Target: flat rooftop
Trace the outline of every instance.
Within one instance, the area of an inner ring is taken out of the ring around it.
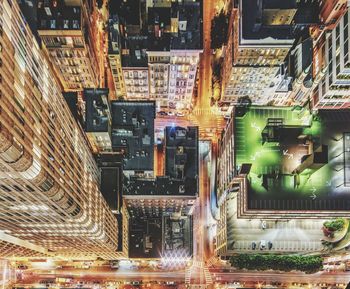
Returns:
[[[173,179],[167,176],[161,176],[163,177],[152,178],[148,178],[130,177],[130,179],[126,178],[124,180],[123,194],[125,195],[156,196],[196,196],[198,192],[197,179]]]
[[[129,222],[129,258],[169,258],[168,263],[170,260],[170,267],[174,266],[173,262],[169,256],[178,255],[178,252],[183,253],[183,257],[189,257],[192,255],[193,245],[193,224],[192,217],[190,216],[178,219],[167,216],[161,217],[149,217],[145,218],[141,217],[138,218],[132,217]]]
[[[252,41],[258,40],[260,44],[266,43],[267,44],[279,43],[283,40],[283,43],[293,42],[294,38],[293,31],[291,23],[297,10],[296,1],[292,0],[277,1],[273,0],[240,0],[240,9],[242,14],[241,21],[241,27],[240,36],[241,40]]]
[[[155,108],[155,103],[152,101],[114,101],[111,103],[112,117],[112,146],[113,150],[124,154],[123,167],[124,170],[146,171],[153,171],[154,139],[154,130]]]
[[[186,127],[188,128],[181,127],[171,126],[165,128],[165,156],[166,160],[165,165],[165,174],[173,178],[182,179],[186,178],[189,179],[198,179],[198,127]]]
[[[334,210],[350,210],[350,204],[350,110],[326,111],[321,109],[318,114],[311,114],[307,108],[296,108],[257,107],[251,106],[243,116],[235,115],[235,154],[236,172],[247,174],[247,202],[248,209],[255,210],[321,211]]]

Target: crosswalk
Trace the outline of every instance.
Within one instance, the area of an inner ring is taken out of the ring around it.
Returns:
[[[186,268],[185,275],[185,284],[190,284],[191,280],[192,269],[193,268],[190,267]]]
[[[203,261],[193,260],[192,262],[192,266],[186,268],[185,273],[185,284],[191,284],[192,279],[197,279],[192,276],[195,274],[195,276],[204,276],[204,278],[206,285],[208,285],[213,284],[213,280],[211,274],[209,270],[209,268]],[[214,260],[210,261],[213,262]]]
[[[211,274],[209,271],[208,267],[206,266],[204,266],[204,270],[205,280],[206,284],[212,284],[213,282]]]
[[[193,260],[192,265],[193,267],[198,268],[203,268],[204,266],[204,262],[203,261]]]
[[[218,261],[216,257],[214,256],[213,256],[209,259],[208,259],[206,263],[208,267],[210,267],[214,266],[217,262]]]
[[[193,115],[197,115],[195,116],[202,115],[220,115],[220,113],[217,108],[196,108],[190,113]]]

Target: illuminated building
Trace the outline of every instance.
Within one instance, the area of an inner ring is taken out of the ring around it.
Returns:
[[[128,205],[132,207],[130,215],[161,215],[165,213],[174,213],[187,214],[193,209],[191,209],[198,194],[198,127],[192,127],[185,128],[177,127],[166,127],[165,132],[166,137],[165,152],[166,157],[165,164],[165,176],[154,178],[141,178],[137,175],[126,180],[125,187],[123,191],[124,197]]]
[[[241,219],[289,220],[302,219],[318,219],[334,217],[348,217],[350,205],[349,193],[350,189],[349,152],[349,137],[350,112],[346,110],[319,110],[316,118],[307,108],[301,108],[253,106],[249,108],[236,108],[223,134],[219,145],[218,158],[218,204],[220,208],[220,220],[218,224],[217,245],[216,250],[218,254],[226,255],[232,253],[234,249],[234,220]]]
[[[1,76],[0,80],[1,102],[0,123],[0,168],[1,204],[0,229],[9,237],[4,241],[19,245],[25,241],[24,247],[39,246],[51,254],[75,258],[117,258],[126,255],[118,250],[118,227],[117,222],[98,188],[100,174],[80,128],[75,121],[63,97],[49,64],[22,16],[16,2],[4,0],[0,4]]]
[[[121,55],[121,49],[119,25],[119,20],[118,16],[114,14],[109,20],[109,30],[108,53],[108,57],[110,69],[113,77],[113,81],[115,89],[115,94],[117,98],[125,97],[126,93],[123,76],[122,70]]]
[[[163,255],[175,255],[181,251],[187,257],[192,255],[192,216],[198,195],[198,127],[190,127],[186,128],[178,127],[166,127],[165,132],[166,137],[165,144],[165,152],[166,156],[165,167],[165,176],[159,176],[155,178],[148,178],[137,176],[125,176],[123,184],[123,199],[130,215],[130,234],[129,253],[131,258],[159,258]],[[139,238],[143,233],[145,237]]]
[[[278,2],[277,6],[275,1],[261,1],[249,0],[239,2],[238,13],[232,13],[233,20],[230,21],[230,28],[229,40],[234,42],[231,51],[226,51],[226,54],[231,53],[233,54],[232,62],[230,67],[227,61],[231,61],[231,56],[224,60],[224,84],[221,102],[229,104],[238,102],[241,97],[249,96],[254,104],[266,104],[270,102],[278,103],[280,98],[278,94],[279,90],[283,90],[282,97],[288,92],[288,89],[283,88],[285,71],[281,67],[294,41],[294,38],[291,32],[292,23],[297,11],[297,6],[295,1],[288,1]]]
[[[100,39],[96,29],[97,23],[91,24],[88,15],[96,16],[92,8],[85,10],[89,7],[87,3],[83,5],[78,1],[38,1],[38,32],[53,64],[54,69],[64,91],[80,91],[84,88],[93,88],[98,87],[103,76],[103,70],[101,71],[101,64],[99,48]]]
[[[324,32],[318,37],[314,46],[314,66],[315,70],[314,75],[314,89],[311,97],[312,103],[315,108],[333,109],[346,108],[350,107],[350,71],[349,48],[349,39],[350,35],[349,28],[349,10],[346,10],[346,13],[336,21],[333,29],[329,30],[326,28]],[[343,7],[340,2],[336,6]]]
[[[128,2],[116,1],[110,4],[111,17],[109,21],[109,61],[115,85],[117,97],[123,97],[130,100],[156,100],[158,109],[165,108],[190,109],[192,105],[192,100],[199,60],[199,54],[202,50],[200,1],[154,1],[150,3],[138,0]]]
[[[307,102],[312,91],[313,83],[313,41],[308,33],[305,37],[301,37],[300,41],[292,48],[288,57],[288,75],[293,78],[292,87],[289,97],[285,99],[283,104],[289,105],[296,104],[303,105]]]

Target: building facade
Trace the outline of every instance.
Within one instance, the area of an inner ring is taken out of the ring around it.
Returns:
[[[0,80],[1,94],[1,130],[0,163],[1,203],[0,228],[3,232],[16,239],[25,241],[41,247],[56,255],[78,258],[117,258],[123,255],[118,249],[118,224],[98,188],[99,178],[98,169],[81,131],[74,119],[61,93],[49,64],[27,25],[24,21],[16,2],[6,0],[0,3],[1,39],[1,76]]]
[[[274,107],[252,106],[249,108],[235,107],[220,140],[219,145],[217,165],[217,200],[220,212],[217,225],[216,248],[216,254],[225,256],[235,253],[235,228],[238,219],[282,220],[348,217],[350,205],[349,192],[349,171],[347,167],[348,134],[350,114],[348,109],[328,110],[319,110],[316,118],[312,115],[312,111],[307,107]]]
[[[332,25],[334,28],[330,30],[326,29],[317,39],[315,42],[315,47],[319,48],[314,55],[314,65],[320,67],[315,76],[314,89],[311,97],[314,108],[333,109],[350,108],[350,72],[349,49],[349,39],[350,35],[349,28],[349,8],[347,8],[345,13]]]
[[[84,88],[92,88],[99,87],[103,74],[103,70],[101,71],[101,51],[99,52],[97,45],[101,41],[100,36],[96,30],[97,23],[92,24],[88,18],[90,14],[95,15],[92,7],[89,11],[85,11],[89,6],[87,3],[83,5],[78,1],[61,2],[51,1],[38,1],[38,32],[45,47],[64,91],[80,91]]]
[[[130,100],[156,100],[158,109],[165,108],[175,109],[192,109],[192,98],[195,88],[199,59],[199,55],[202,50],[201,27],[201,1],[157,1],[149,2],[136,0],[131,3],[124,3],[120,1],[116,1],[110,5],[111,15],[109,22],[109,62],[115,85],[117,97],[123,97]]]
[[[291,33],[292,22],[297,10],[295,1],[287,1],[281,5],[278,2],[278,7],[271,1],[259,1],[249,0],[239,2],[238,6],[231,15],[228,41],[233,41],[233,45],[228,45],[226,53],[232,53],[232,59],[231,56],[224,60],[223,68],[223,84],[221,102],[224,104],[231,104],[238,103],[240,98],[249,96],[254,104],[258,104],[277,103],[286,96],[288,90],[280,93],[281,87],[281,83],[284,79],[285,73],[281,67],[294,41],[294,39]],[[231,66],[226,62],[231,61]]]

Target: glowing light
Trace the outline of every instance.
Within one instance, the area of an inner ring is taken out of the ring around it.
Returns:
[[[190,256],[188,251],[185,249],[181,249],[183,250],[178,250],[166,251],[164,255],[163,255],[161,259],[161,263],[164,268],[171,269],[178,269],[186,267],[190,260]]]

